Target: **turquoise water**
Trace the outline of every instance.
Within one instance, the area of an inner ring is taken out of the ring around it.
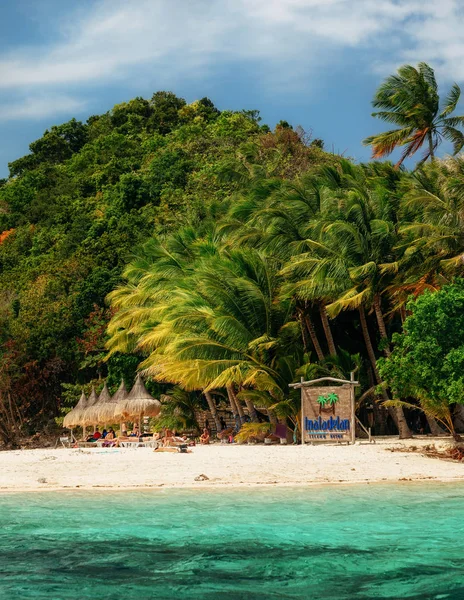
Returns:
[[[134,600],[179,598],[189,600],[275,598],[342,600],[385,598],[464,600],[464,486],[423,484],[398,486],[324,487],[193,491],[185,490],[16,494],[0,496],[0,599],[7,600],[46,598],[50,600],[94,598]]]

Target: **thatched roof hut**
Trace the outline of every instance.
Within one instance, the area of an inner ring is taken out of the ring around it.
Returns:
[[[141,375],[138,374],[133,387],[125,400],[118,403],[115,410],[115,417],[120,418],[134,417],[151,416],[157,416],[161,409],[161,404],[158,400],[153,398],[145,388]]]
[[[96,393],[94,387],[92,387],[92,391],[88,398],[87,407],[81,412],[79,420],[79,425],[84,426],[95,424],[95,421],[91,419],[93,419],[93,408],[97,402],[98,402],[99,398]]]
[[[97,424],[103,422],[99,419],[100,411],[105,404],[108,404],[112,399],[107,386],[106,381],[96,403],[91,406],[86,414],[86,418],[92,423]]]
[[[108,392],[108,398],[102,402],[101,394],[98,404],[96,405],[97,421],[101,424],[112,423],[117,420],[115,413],[116,406],[127,398],[128,393],[123,379],[121,383],[116,393],[111,397]]]
[[[71,428],[79,424],[79,420],[83,410],[87,407],[88,401],[85,395],[84,391],[82,391],[81,397],[74,408],[70,412],[66,414],[63,420],[63,427],[67,428]]]

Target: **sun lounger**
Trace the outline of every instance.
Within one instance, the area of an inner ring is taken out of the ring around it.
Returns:
[[[156,440],[139,441],[137,440],[132,441],[130,440],[124,440],[126,441],[121,441],[119,445],[123,448],[137,448],[144,447],[157,448],[158,446],[158,441]]]

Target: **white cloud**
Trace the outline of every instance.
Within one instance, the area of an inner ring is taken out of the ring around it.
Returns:
[[[81,110],[85,107],[85,102],[81,101],[69,96],[56,94],[48,95],[35,95],[10,103],[0,103],[0,121],[29,118],[30,119],[39,119],[53,115],[71,113]]]
[[[361,48],[365,53],[365,64],[360,68],[389,68],[405,61],[426,60],[437,66],[443,78],[464,78],[464,17],[461,0],[361,0],[129,0],[98,0],[90,12],[70,14],[67,22],[60,24],[53,46],[33,48],[17,48],[14,53],[0,55],[0,88],[16,90],[26,87],[37,86],[69,91],[70,87],[94,82],[101,83],[129,77],[142,69],[168,71],[172,80],[192,73],[200,77],[209,67],[229,61],[260,61],[259,77],[275,84],[280,68],[283,81],[288,81],[291,71],[300,79],[302,73],[308,73],[312,65],[325,63],[346,49]]]

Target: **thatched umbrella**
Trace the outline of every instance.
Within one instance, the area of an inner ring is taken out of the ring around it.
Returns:
[[[119,417],[126,418],[131,417],[139,419],[139,428],[141,419],[144,416],[157,416],[161,409],[161,403],[152,397],[146,389],[140,374],[138,374],[133,387],[125,400],[118,403],[115,410],[115,417]]]
[[[99,398],[96,393],[94,387],[93,387],[88,399],[87,406],[81,413],[79,420],[79,424],[84,427],[88,425],[95,425],[95,421],[93,420],[92,409],[98,401]]]
[[[86,413],[86,418],[90,421],[95,424],[102,424],[103,422],[100,418],[100,412],[105,405],[109,403],[112,399],[107,386],[106,381],[104,386],[98,398],[97,402],[90,407]]]
[[[82,391],[81,397],[74,408],[70,412],[66,414],[63,420],[63,427],[71,429],[75,426],[79,424],[79,419],[83,410],[87,407],[88,401],[85,395],[84,391]]]
[[[116,393],[111,397],[108,392],[108,397],[103,403],[101,394],[100,396],[99,402],[96,406],[97,408],[97,418],[98,422],[103,424],[116,422],[115,411],[117,404],[123,401],[127,398],[128,393],[123,379],[121,383]]]

